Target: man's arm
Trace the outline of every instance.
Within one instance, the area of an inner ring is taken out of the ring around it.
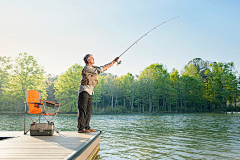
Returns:
[[[105,71],[112,66],[114,66],[112,65],[116,62],[111,61],[113,62],[111,62],[108,64],[102,67],[103,69],[103,71]]]
[[[118,61],[119,59],[119,57],[116,57],[113,61],[106,65],[102,67],[103,69],[103,71],[105,71],[109,68],[114,65],[114,63]]]

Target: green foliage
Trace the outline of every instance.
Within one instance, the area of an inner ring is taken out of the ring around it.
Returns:
[[[81,78],[81,73],[83,68],[81,65],[77,64],[76,64],[71,67],[64,73],[59,76],[54,84],[55,94],[54,92],[55,97],[59,103],[62,103],[63,105],[61,109],[62,112],[77,112],[78,110],[77,106],[78,100],[78,89],[80,84]]]
[[[43,68],[37,62],[34,58],[34,57],[29,55],[26,53],[22,54],[21,52],[17,58],[16,57],[15,64],[12,65],[12,69],[8,77],[7,83],[5,84],[4,89],[4,96],[7,103],[8,101],[8,106],[7,104],[8,109],[13,110],[17,112],[23,110],[24,106],[25,96],[25,91],[32,89],[34,89],[40,91],[42,95],[42,99],[47,97],[45,85],[44,81],[46,77],[45,76],[45,72]]]
[[[141,99],[141,103],[144,107],[148,105],[148,110],[149,112],[153,112],[155,110],[159,111],[161,110],[166,111],[170,111],[171,109],[170,105],[171,101],[170,97],[170,93],[172,90],[172,88],[170,84],[170,76],[166,69],[164,68],[162,64],[152,64],[143,71],[139,77],[140,91],[143,95],[139,95],[143,97]],[[160,107],[161,104],[161,109]]]
[[[240,112],[240,106],[227,106],[227,112]]]
[[[57,100],[55,98],[55,94],[54,96],[55,91],[54,86],[55,82],[57,82],[57,78],[58,78],[57,76],[53,77],[50,73],[45,81],[46,86],[46,90],[48,97],[47,95],[47,100],[50,101],[56,102]]]
[[[112,112],[115,113],[122,113],[122,110],[119,108],[113,108]]]
[[[104,79],[100,74],[98,77],[98,85],[96,85],[94,89],[94,93],[93,102],[100,102],[102,96],[103,90],[103,84],[105,83]]]
[[[135,76],[130,73],[122,76],[118,77],[109,73],[103,73],[98,76],[98,84],[95,88],[93,97],[94,113],[137,113],[176,112],[213,112],[240,111],[237,105],[240,97],[240,80],[234,68],[234,62],[227,63],[203,61],[201,58],[195,58],[188,63],[181,72],[174,69],[169,73],[166,68],[161,64],[152,64],[144,69],[144,70],[139,76]],[[13,111],[17,112],[23,110],[24,94],[26,90],[35,89],[41,92],[43,98],[52,101],[56,101],[63,104],[61,111],[68,113],[76,113],[78,110],[77,106],[78,100],[78,90],[81,79],[81,73],[83,66],[76,64],[72,66],[65,72],[59,76],[48,75],[46,78],[43,67],[39,66],[36,60],[31,56],[26,53],[22,54],[20,53],[13,65],[10,57],[0,57],[0,111]]]
[[[118,106],[119,109],[121,109],[122,113],[126,113],[127,112],[127,108],[123,106]]]
[[[16,63],[13,67],[13,73],[10,77],[10,86],[13,92],[11,93],[15,96],[20,96],[24,98],[25,91],[29,90],[30,89],[35,89],[41,92],[43,98],[46,98],[46,91],[44,81],[46,77],[45,76],[45,72],[43,67],[39,66],[37,62],[34,58],[35,57],[27,55],[27,53],[22,54],[20,53],[18,57],[17,57],[15,61]]]
[[[118,80],[118,81],[115,86],[115,88],[119,88],[120,92],[122,95],[124,99],[124,107],[126,103],[126,100],[129,104],[131,111],[133,111],[133,107],[136,94],[135,92],[136,88],[136,84],[137,82],[134,77],[131,73],[127,73],[127,75],[121,76]]]
[[[112,113],[112,111],[111,106],[107,106],[105,109],[105,113]]]
[[[8,110],[8,107],[7,107],[10,102],[8,96],[6,96],[5,91],[7,87],[9,82],[10,70],[12,68],[11,61],[10,57],[5,57],[7,56],[1,57],[0,55],[0,111]]]

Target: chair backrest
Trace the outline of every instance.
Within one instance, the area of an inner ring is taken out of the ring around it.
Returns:
[[[32,103],[27,103],[30,102],[41,103],[42,99],[41,101],[41,93],[35,90],[29,90],[25,92],[25,101],[27,104],[29,108],[29,112],[32,114],[37,114],[41,113],[41,109],[40,105],[39,105]]]

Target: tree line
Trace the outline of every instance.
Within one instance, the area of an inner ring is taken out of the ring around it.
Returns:
[[[234,68],[234,62],[215,62],[205,61],[200,58],[195,58],[185,65],[183,70],[180,72],[174,69],[170,72],[161,64],[152,64],[144,69],[139,76],[128,73],[119,77],[110,73],[103,73],[98,76],[98,84],[95,88],[93,97],[94,113],[147,113],[176,112],[217,112],[240,111],[238,104],[240,96],[240,78]],[[20,53],[14,61],[9,57],[0,57],[0,112],[24,112],[25,91],[32,89],[40,91],[43,99],[63,103],[61,110],[62,113],[77,113],[78,91],[81,79],[81,72],[84,66],[77,64],[72,65],[69,69],[59,76],[47,75],[43,66],[40,66],[34,57],[25,53]]]

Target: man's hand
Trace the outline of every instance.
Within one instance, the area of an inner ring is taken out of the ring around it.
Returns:
[[[119,57],[117,57],[112,61],[117,62],[119,59]]]

